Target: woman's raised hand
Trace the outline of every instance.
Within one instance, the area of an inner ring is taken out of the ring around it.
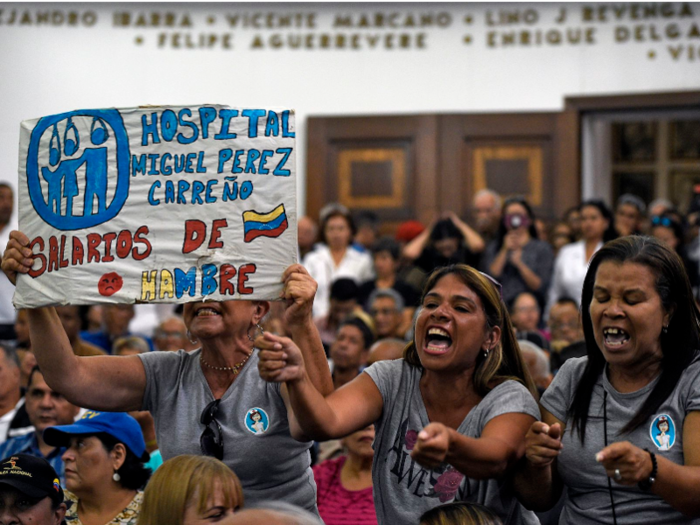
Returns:
[[[551,465],[554,460],[560,453],[563,446],[561,442],[562,432],[561,426],[558,422],[550,426],[540,421],[537,421],[532,424],[525,437],[526,445],[525,455],[532,466],[537,467],[545,467]]]
[[[305,374],[304,361],[300,350],[297,346],[290,338],[278,336],[268,332],[255,339],[255,347],[259,349],[259,362],[258,366],[260,375],[263,379],[269,382],[283,382],[296,381],[302,379]]]
[[[28,247],[29,243],[29,239],[26,235],[19,231],[14,230],[10,232],[9,240],[2,258],[1,268],[12,284],[16,284],[16,278],[18,273],[28,273],[33,263],[32,254],[32,250]]]
[[[284,286],[281,297],[285,299],[287,304],[285,312],[285,320],[288,325],[300,324],[307,321],[312,321],[312,315],[313,301],[318,287],[316,282],[301,264],[294,264],[287,268],[283,274],[283,282]]]

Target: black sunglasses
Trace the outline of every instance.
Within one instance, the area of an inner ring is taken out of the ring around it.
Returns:
[[[205,428],[200,438],[200,444],[201,450],[204,455],[211,456],[216,458],[222,460],[224,455],[223,436],[223,432],[221,427],[215,416],[218,411],[220,399],[216,399],[208,404],[205,408],[200,417],[200,422]]]

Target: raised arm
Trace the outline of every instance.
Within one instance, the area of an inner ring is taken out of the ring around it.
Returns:
[[[533,422],[525,437],[525,455],[518,464],[513,479],[513,485],[518,499],[526,508],[537,511],[545,511],[553,507],[559,499],[563,488],[563,484],[557,470],[557,458],[562,448],[561,439],[566,425],[541,406],[542,422]]]
[[[99,410],[122,411],[141,409],[146,381],[145,371],[138,356],[122,357],[107,356],[79,357],[75,355],[55,309],[51,307],[28,310],[28,315],[32,347],[38,363],[48,384],[56,391],[61,393],[72,403],[79,406]],[[2,262],[2,269],[14,284],[18,273],[27,273],[32,265],[31,251],[28,247],[29,240],[22,232],[12,231]]]
[[[269,382],[285,382],[291,408],[296,420],[304,436],[321,441],[343,437],[363,428],[380,418],[383,407],[383,400],[378,388],[370,377],[364,373],[339,389],[325,396],[318,391],[311,381],[304,365],[304,358],[301,351],[291,339],[267,333],[256,340],[256,347],[260,349],[259,358],[259,369],[261,377]]]
[[[447,212],[447,216],[460,231],[465,239],[465,242],[470,251],[474,253],[480,253],[484,250],[486,245],[481,235],[472,228],[465,222],[460,219],[453,211]]]
[[[317,290],[317,284],[304,267],[298,263],[287,268],[283,275],[284,288],[283,295],[288,304],[285,313],[285,320],[292,338],[301,349],[309,378],[316,389],[323,394],[327,394],[333,391],[333,385],[329,367],[318,330],[313,322],[312,314],[314,297]]]

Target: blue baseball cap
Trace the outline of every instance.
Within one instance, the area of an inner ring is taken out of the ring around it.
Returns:
[[[92,435],[100,433],[108,434],[126,446],[132,453],[143,461],[148,461],[149,457],[140,425],[133,417],[124,412],[104,412],[88,410],[75,424],[50,427],[45,430],[43,436],[46,443],[53,446],[64,447],[70,445],[70,438],[75,435]]]

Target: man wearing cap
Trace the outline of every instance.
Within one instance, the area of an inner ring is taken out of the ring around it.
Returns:
[[[66,425],[73,422],[78,413],[79,408],[69,402],[60,394],[52,390],[46,383],[43,375],[38,367],[34,367],[30,373],[25,405],[30,423],[34,427],[34,431],[10,439],[0,445],[0,457],[23,453],[46,459],[59,475],[60,479],[64,483],[64,466],[61,457],[65,449],[48,445],[43,438],[43,431],[47,428],[57,425]]]
[[[66,506],[63,502],[64,494],[55,471],[47,461],[43,459],[24,454],[19,454],[0,459],[0,525],[61,525],[66,511]]]

